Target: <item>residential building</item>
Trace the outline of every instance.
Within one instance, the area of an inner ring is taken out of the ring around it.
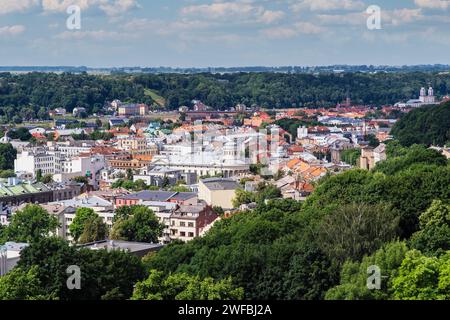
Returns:
[[[377,148],[369,147],[363,147],[361,150],[362,152],[361,156],[359,160],[359,168],[367,170],[371,170],[375,167],[378,162],[386,160],[386,145],[384,144],[380,144]]]
[[[204,179],[200,180],[199,185],[199,191],[198,195],[199,199],[205,201],[209,205],[213,207],[217,206],[222,208],[228,210],[233,208],[232,200],[234,199],[236,190],[242,187],[235,181],[230,179],[214,178]]]
[[[114,206],[112,202],[107,201],[101,197],[85,194],[72,199],[61,201],[48,203],[47,205],[41,205],[51,214],[57,216],[60,223],[57,233],[60,236],[69,241],[73,241],[73,238],[69,231],[69,228],[73,221],[76,215],[76,210],[79,208],[89,208],[93,210],[102,218],[104,223],[111,229],[113,225],[114,211]]]
[[[145,190],[140,192],[135,193],[116,198],[116,207],[137,205],[143,202],[169,202],[186,205],[193,204],[197,203],[198,197],[196,193],[186,192],[159,191],[158,191]]]
[[[6,242],[4,246],[0,246],[0,277],[5,275],[13,269],[18,263],[20,259],[20,255],[22,250],[29,246],[25,243]]]
[[[159,239],[160,243],[166,244],[171,242],[170,233],[170,226],[171,228],[170,218],[173,211],[177,209],[179,205],[177,203],[171,202],[146,201],[144,201],[139,203],[139,205],[143,205],[147,207],[153,211],[158,218],[160,223],[165,226],[164,227],[161,237]]]
[[[73,116],[76,117],[77,117],[83,114],[83,113],[87,113],[87,110],[85,108],[81,107],[77,107],[73,109]]]
[[[17,158],[14,162],[15,173],[29,173],[34,177],[39,170],[43,175],[54,174],[58,169],[60,159],[58,154],[54,152],[48,152],[46,149],[37,148],[36,149],[24,151],[21,153],[17,154]]]
[[[145,167],[149,165],[151,162],[150,160],[142,160],[138,159],[131,154],[123,154],[119,155],[114,155],[110,157],[107,158],[107,166],[114,169],[129,170],[127,169],[137,170]]]
[[[126,138],[119,138],[117,144],[117,148],[123,151],[145,151],[147,148],[147,142],[146,138],[142,137],[130,137]]]
[[[134,175],[134,181],[142,180],[149,186],[157,186],[161,187],[165,184],[167,185],[174,186],[180,181],[184,181],[187,185],[193,184],[197,182],[197,175],[194,173],[185,173],[181,170],[177,169],[173,169],[168,167],[158,167],[149,166],[141,169],[138,175]]]
[[[118,115],[121,116],[125,117],[134,116],[144,116],[148,114],[148,110],[149,110],[148,106],[144,104],[125,104],[127,105],[122,105],[118,106]]]
[[[207,205],[204,203],[200,203],[197,205],[186,206],[182,205],[170,215],[170,236],[171,240],[180,240],[186,242],[200,236],[206,228],[220,217],[213,211],[212,207]]]

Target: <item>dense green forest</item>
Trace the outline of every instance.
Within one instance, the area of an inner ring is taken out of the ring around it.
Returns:
[[[71,74],[32,73],[20,75],[14,75],[4,72],[0,77],[0,116],[1,122],[20,122],[20,120],[41,119],[47,119],[49,110],[60,107],[66,108],[70,112],[76,107],[85,107],[89,113],[99,112],[104,107],[105,102],[119,99],[125,102],[139,102],[151,104],[153,100],[144,94],[144,87],[123,78],[82,74],[77,75]]]
[[[18,122],[35,118],[46,119],[49,108],[64,107],[70,112],[77,106],[87,108],[89,113],[98,113],[107,102],[116,99],[126,102],[139,102],[152,104],[152,99],[144,89],[149,89],[166,99],[167,108],[175,110],[182,105],[190,105],[193,99],[200,99],[206,104],[218,109],[226,109],[234,106],[238,103],[244,103],[249,106],[254,104],[268,108],[280,108],[305,106],[312,107],[327,107],[334,106],[350,95],[354,103],[381,106],[416,97],[420,88],[429,85],[433,86],[437,95],[442,96],[449,94],[450,82],[450,74],[444,74],[416,72],[412,73],[382,73],[374,74],[362,73],[328,74],[313,75],[309,74],[255,73],[217,74],[167,74],[115,75],[103,76],[65,73],[61,74],[33,73],[18,75],[7,73],[0,73],[0,122]]]
[[[367,74],[359,73],[311,75],[301,74],[255,73],[239,73],[220,75],[205,74],[195,75],[173,75],[169,74],[157,75],[140,75],[135,78],[134,82],[157,91],[167,99],[169,107],[175,108],[181,105],[188,105],[192,99],[198,99],[215,108],[228,108],[240,103],[244,103],[248,105],[256,104],[268,108],[280,108],[306,106],[333,106],[342,101],[349,95],[355,103],[374,105],[382,105],[391,104],[418,96],[418,92],[420,88],[429,84],[433,86],[437,95],[447,95],[450,87],[450,74],[418,73],[391,73]]]
[[[432,145],[439,146],[444,146],[450,142],[450,101],[444,104],[416,109],[404,115],[396,124],[393,128],[392,133],[401,144],[405,146],[410,146],[414,144],[423,144],[428,146]]]

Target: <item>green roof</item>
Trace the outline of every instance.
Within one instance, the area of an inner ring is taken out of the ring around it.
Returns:
[[[51,189],[41,183],[37,183],[35,184],[21,184],[13,186],[8,186],[4,184],[3,183],[3,187],[0,187],[0,197],[16,196],[24,194],[35,193],[50,191]]]

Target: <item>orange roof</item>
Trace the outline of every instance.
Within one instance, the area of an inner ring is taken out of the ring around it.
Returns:
[[[294,146],[290,146],[288,149],[288,151],[295,153],[296,152],[304,152],[304,148],[298,145],[292,145]]]
[[[295,167],[300,163],[302,162],[298,159],[293,159],[289,161],[288,160],[287,166],[289,169],[293,169]]]
[[[37,139],[46,139],[46,136],[41,133],[33,133],[32,136]]]

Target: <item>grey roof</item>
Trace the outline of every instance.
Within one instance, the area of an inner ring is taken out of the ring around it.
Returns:
[[[19,252],[23,250],[24,249],[30,245],[27,243],[26,243],[7,242],[6,242],[4,246],[0,246],[0,248],[6,249],[8,251],[12,251]]]
[[[87,207],[91,208],[96,207],[112,207],[113,205],[112,203],[100,197],[96,196],[90,196],[86,197],[78,197],[71,199],[61,201],[57,201],[56,203],[60,203],[67,207]]]
[[[118,240],[110,241],[104,240],[106,241],[101,241],[93,243],[85,244],[80,247],[96,250],[106,249],[107,250],[119,250],[128,251],[131,253],[143,251],[147,250],[151,251],[155,251],[161,249],[164,245],[158,244],[136,242],[122,241]]]
[[[201,205],[183,206],[185,205],[180,206],[178,210],[175,212],[184,213],[199,213],[203,211],[206,207],[206,205],[204,204],[199,204]]]
[[[191,192],[180,192],[171,198],[178,201],[183,201],[191,199],[197,197],[197,193]]]
[[[208,178],[210,179],[205,179],[201,180],[207,187],[208,189],[213,190],[235,190],[240,188],[240,185],[235,181],[230,179],[212,178]]]
[[[152,201],[156,201],[163,202],[170,200],[171,198],[177,194],[177,192],[163,191],[157,191],[145,190],[140,192],[124,196],[123,199],[132,200]]]
[[[124,124],[126,123],[124,119],[110,119],[110,122],[113,124]]]

